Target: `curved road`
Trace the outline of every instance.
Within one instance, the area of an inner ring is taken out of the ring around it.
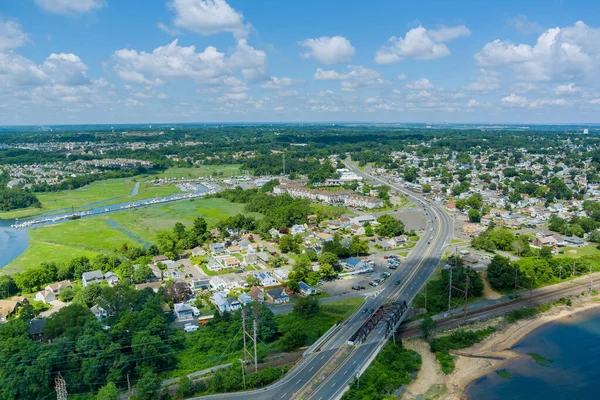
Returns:
[[[379,295],[373,299],[367,300],[360,311],[356,313],[321,347],[320,351],[307,355],[282,379],[260,390],[196,397],[193,399],[247,399],[264,400],[278,399],[282,400],[295,398],[322,400],[339,398],[353,378],[360,375],[368,366],[386,342],[384,324],[382,323],[372,331],[364,343],[354,347],[347,346],[348,339],[365,321],[371,315],[361,310],[365,309],[376,309],[386,302],[400,299],[410,303],[437,267],[452,236],[453,222],[440,205],[425,199],[421,196],[405,189],[390,181],[362,172],[352,165],[348,159],[346,166],[365,178],[370,178],[403,194],[415,203],[426,215],[427,226],[421,239],[410,253],[402,268],[394,271]],[[403,281],[398,287],[389,282]]]

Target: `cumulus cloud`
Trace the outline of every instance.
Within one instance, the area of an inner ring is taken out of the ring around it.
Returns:
[[[573,83],[563,85],[559,85],[554,88],[554,92],[559,96],[564,95],[569,95],[574,94],[580,91],[581,89],[573,84]]]
[[[358,90],[360,88],[371,88],[378,87],[389,84],[390,82],[386,80],[375,70],[365,68],[361,66],[349,65],[346,73],[340,73],[334,70],[324,70],[320,68],[317,69],[313,76],[315,80],[339,80],[340,84],[341,90],[349,92]]]
[[[400,80],[405,80],[407,79],[407,75],[403,73],[401,73],[397,75],[397,79]]]
[[[530,105],[531,108],[541,108],[547,106],[563,106],[567,104],[568,102],[564,99],[556,99],[540,98],[542,99],[537,99],[531,102]]]
[[[175,12],[175,18],[174,23],[176,27],[183,28],[204,35],[211,35],[223,32],[229,32],[239,39],[246,38],[250,29],[250,25],[244,23],[244,18],[242,13],[234,9],[224,0],[172,0],[169,4],[170,8]]]
[[[0,51],[4,51],[14,49],[22,46],[26,44],[29,40],[28,35],[23,32],[21,26],[18,22],[9,20],[0,20]]]
[[[255,49],[243,39],[239,40],[233,53],[228,57],[211,45],[201,52],[197,52],[195,46],[180,46],[177,39],[167,45],[158,47],[150,53],[128,49],[122,49],[115,52],[114,57],[117,62],[115,69],[117,73],[122,79],[139,84],[152,84],[157,85],[168,79],[179,78],[191,79],[200,84],[210,84],[219,79],[240,71],[245,79],[255,80],[265,76],[267,72],[267,57],[264,51]]]
[[[501,101],[502,105],[508,106],[511,107],[523,107],[527,105],[527,99],[523,97],[519,96],[515,94],[509,94],[511,95],[502,98]]]
[[[429,79],[424,78],[421,78],[417,80],[410,83],[406,85],[406,88],[413,90],[421,90],[434,88]]]
[[[600,29],[591,27],[580,21],[570,27],[549,29],[540,35],[534,45],[524,44],[515,44],[497,39],[488,43],[475,56],[476,61],[482,66],[491,67],[505,67],[510,68],[516,72],[521,80],[530,81],[544,81],[572,79],[583,76],[593,71],[599,65],[600,55]]]
[[[106,2],[103,0],[35,0],[38,6],[46,11],[57,14],[65,14],[69,15],[89,13],[97,10],[105,6]]]
[[[342,36],[324,37],[306,39],[297,43],[308,50],[302,54],[304,58],[312,58],[326,65],[349,62],[355,54],[355,49],[351,44],[349,40]]]
[[[375,57],[375,62],[379,64],[388,64],[395,63],[407,58],[411,58],[423,60],[430,60],[445,57],[449,55],[450,51],[445,43],[456,39],[463,36],[468,36],[472,33],[466,26],[462,25],[454,27],[443,27],[437,30],[428,30],[421,25],[408,31],[404,38],[392,36],[389,40],[389,45],[380,48]]]
[[[278,90],[290,87],[295,83],[293,79],[286,77],[279,78],[272,76],[268,81],[261,85],[262,88]]]
[[[465,89],[471,91],[487,92],[495,90],[500,88],[500,83],[499,74],[485,69],[480,69],[479,75],[476,79],[465,86]]]

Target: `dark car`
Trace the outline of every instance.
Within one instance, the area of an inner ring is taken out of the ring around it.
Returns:
[[[401,284],[401,280],[397,280],[399,281],[396,281],[396,284],[397,286]]]
[[[370,313],[372,313],[376,310],[375,309],[371,308],[367,311]]]

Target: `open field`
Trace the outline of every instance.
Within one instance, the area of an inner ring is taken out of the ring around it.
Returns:
[[[591,244],[586,246],[576,248],[574,247],[565,247],[560,250],[564,250],[564,254],[559,254],[555,257],[562,258],[573,258],[587,256],[600,255],[600,250],[596,249],[596,244]]]
[[[30,246],[26,251],[1,270],[2,273],[12,273],[38,266],[43,261],[65,261],[78,256],[92,256],[102,253],[109,254],[126,243],[130,246],[138,246],[155,242],[158,232],[172,229],[176,222],[181,222],[189,226],[195,217],[203,216],[210,226],[232,215],[244,213],[244,205],[232,203],[224,199],[212,198],[176,202],[117,212],[105,215],[36,228],[30,230]],[[260,217],[258,213],[249,213],[249,215]]]
[[[74,190],[35,194],[42,204],[42,208],[30,208],[0,213],[0,219],[7,219],[31,217],[50,212],[68,212],[72,207],[76,209],[90,209],[92,205],[105,206],[124,202],[133,201],[174,194],[182,192],[173,185],[161,186],[148,186],[147,181],[159,178],[175,177],[180,178],[193,178],[210,176],[214,174],[218,176],[229,176],[239,174],[239,165],[230,165],[202,166],[195,168],[171,168],[166,171],[155,174],[150,173],[131,177],[98,181]],[[141,182],[138,195],[130,197],[136,182]]]

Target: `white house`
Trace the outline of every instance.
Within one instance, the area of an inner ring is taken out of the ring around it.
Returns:
[[[56,299],[54,292],[50,290],[44,290],[39,292],[38,292],[35,297],[35,301],[40,301],[44,303],[48,303]]]
[[[291,234],[294,235],[298,235],[306,232],[306,229],[303,227],[305,226],[299,225],[298,224],[291,227]]]
[[[84,272],[82,275],[82,283],[83,287],[85,287],[89,285],[89,284],[102,282],[104,278],[103,273],[99,270],[94,271]]]
[[[224,292],[215,292],[211,298],[211,301],[220,312],[223,312],[230,311],[230,305],[227,299],[227,294]]]
[[[278,285],[279,283],[270,273],[264,272],[256,272],[252,274],[253,276],[260,280],[262,286],[271,286]]]
[[[222,270],[224,267],[222,263],[218,260],[214,258],[211,258],[207,264],[207,269],[214,272]]]

